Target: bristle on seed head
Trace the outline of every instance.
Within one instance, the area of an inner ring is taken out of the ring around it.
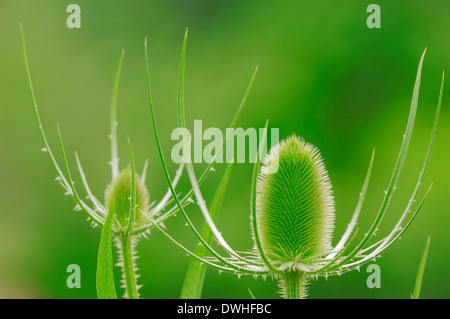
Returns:
[[[258,178],[256,193],[256,215],[258,232],[263,250],[271,261],[283,264],[290,264],[301,263],[302,259],[323,254],[331,250],[331,239],[334,226],[334,202],[330,180],[323,161],[318,149],[297,136],[293,135],[272,148],[263,162]],[[267,170],[273,165],[273,161],[278,161],[278,172],[271,173]]]

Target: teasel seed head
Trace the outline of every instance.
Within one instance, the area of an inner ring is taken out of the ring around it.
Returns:
[[[105,192],[105,201],[107,209],[112,206],[115,207],[115,215],[121,226],[125,228],[128,224],[128,220],[131,214],[131,207],[130,203],[132,184],[132,173],[130,167],[121,171],[118,175],[108,186]],[[149,208],[149,194],[146,185],[141,181],[140,177],[136,174],[136,203],[137,207],[134,225],[139,226],[143,225],[147,220],[143,212],[147,212]]]
[[[281,267],[295,269],[296,263],[307,263],[306,258],[326,254],[331,248],[331,239],[334,226],[334,202],[330,180],[323,161],[318,149],[297,136],[293,135],[272,148],[263,162],[258,178],[256,193],[256,215],[258,231],[263,250],[273,264],[277,264]],[[278,170],[274,173],[269,171],[274,161],[278,161]]]

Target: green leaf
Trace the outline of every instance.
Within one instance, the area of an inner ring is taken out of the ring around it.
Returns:
[[[421,289],[423,277],[428,254],[430,243],[430,237],[428,237],[427,241],[422,257],[419,267],[418,273],[416,279],[415,287],[413,292],[412,299],[419,299],[419,297]]]
[[[256,298],[250,289],[249,287],[248,290],[252,299],[256,299]]]
[[[111,157],[112,179],[114,180],[119,173],[119,160],[118,156],[117,135],[117,107],[118,91],[120,79],[123,63],[125,52],[123,48],[122,50],[117,70],[113,90],[111,104],[110,126],[111,136],[110,134],[111,150]]]
[[[206,266],[196,259],[191,259],[188,270],[185,277],[180,296],[181,299],[200,299],[203,287],[206,271]],[[218,213],[222,204],[225,193],[227,187],[233,164],[234,163],[229,163],[227,168],[216,191],[211,205],[210,212],[211,218],[215,221],[217,221]],[[201,235],[205,241],[211,244],[212,233],[209,225],[205,222],[202,228]],[[203,245],[199,245],[193,253],[202,258],[209,256],[208,251]]]
[[[97,295],[98,299],[117,299],[117,296],[114,281],[113,267],[112,246],[112,228],[114,213],[114,209],[112,206],[109,211],[102,231],[100,243],[98,252],[97,267],[96,281],[97,291]]]

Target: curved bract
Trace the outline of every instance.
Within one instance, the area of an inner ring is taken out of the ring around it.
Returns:
[[[444,78],[442,77],[440,92],[430,139],[421,170],[414,190],[403,212],[387,236],[373,240],[388,209],[400,176],[410,143],[417,109],[424,53],[419,62],[406,129],[392,173],[379,209],[370,228],[365,232],[361,239],[355,240],[357,233],[356,227],[359,215],[362,210],[372,171],[375,153],[373,152],[356,207],[347,228],[335,246],[330,246],[334,223],[334,206],[330,182],[322,159],[317,149],[294,135],[274,147],[261,166],[262,151],[266,142],[267,124],[260,145],[259,155],[253,170],[251,204],[252,227],[255,246],[251,251],[237,252],[231,248],[213,221],[208,208],[205,204],[199,185],[203,177],[197,179],[192,163],[185,167],[199,207],[218,244],[226,253],[222,254],[208,244],[199,233],[184,210],[167,173],[167,168],[162,151],[150,98],[152,120],[161,161],[166,174],[166,178],[177,206],[194,234],[210,256],[198,255],[188,250],[160,227],[154,224],[166,237],[195,259],[215,269],[235,274],[239,277],[243,275],[249,275],[266,277],[271,276],[278,279],[284,298],[302,298],[306,296],[306,288],[311,279],[341,274],[358,269],[363,265],[376,259],[399,240],[412,223],[422,207],[431,187],[427,189],[421,200],[416,201],[428,165],[440,115]],[[185,120],[183,96],[184,80],[185,37],[181,57],[178,103],[179,128],[185,127]],[[278,167],[278,171],[273,172],[273,167]]]
[[[273,264],[282,265],[288,263],[300,262],[307,258],[328,253],[331,249],[331,238],[334,225],[334,203],[330,181],[322,158],[317,148],[297,136],[293,135],[272,148],[266,157],[259,173],[256,194],[256,220],[262,247]],[[274,173],[268,171],[274,161],[278,161],[278,170]]]

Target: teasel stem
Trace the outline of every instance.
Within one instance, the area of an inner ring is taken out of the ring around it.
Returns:
[[[280,286],[282,289],[284,299],[302,299],[306,297],[306,288],[308,279],[306,274],[300,271],[294,270],[290,270],[283,273],[280,277]]]
[[[137,269],[134,260],[134,242],[136,239],[129,235],[121,234],[117,236],[117,243],[119,250],[119,258],[122,263],[123,279],[124,287],[126,292],[125,297],[129,299],[139,299],[139,295],[137,281],[137,274],[136,276]]]

